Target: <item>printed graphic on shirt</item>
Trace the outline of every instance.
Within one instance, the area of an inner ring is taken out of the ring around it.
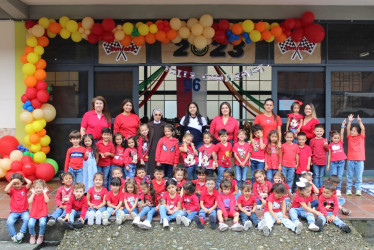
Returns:
[[[165,152],[169,151],[168,150],[168,149],[163,143],[162,147]],[[174,146],[170,148],[170,152],[174,152],[174,151],[176,148],[176,146]]]
[[[71,158],[83,158],[84,156],[85,155],[81,152],[72,152],[70,155]]]
[[[153,202],[152,197],[150,195],[146,195],[145,200],[145,204],[148,206],[153,206],[154,205]]]
[[[187,206],[191,201],[189,198],[185,198],[184,201],[184,202]]]
[[[271,153],[273,154],[277,153],[277,151],[276,147],[271,147]]]
[[[267,185],[265,184],[263,185],[257,185],[256,189],[257,189],[258,194],[263,198],[266,197],[266,196],[270,190],[269,190]]]
[[[335,144],[333,145],[332,146],[332,150],[336,152],[341,152],[341,148],[340,144]]]
[[[227,166],[231,165],[231,160],[230,151],[225,151],[225,153],[222,157],[221,160],[221,164]]]
[[[253,204],[249,205],[243,206],[243,209],[247,211],[251,211],[253,208]]]
[[[94,193],[93,197],[95,201],[96,200],[102,200],[101,195],[98,193]]]
[[[131,197],[128,197],[127,201],[132,207],[135,203],[135,197],[134,196],[130,196]]]
[[[130,154],[131,158],[133,163],[137,163],[138,159],[138,156],[136,151],[131,151]]]
[[[149,158],[148,154],[149,148],[149,144],[148,142],[144,142],[142,148],[142,154],[145,155],[146,160],[147,159]]]
[[[231,209],[230,208],[231,201],[228,197],[227,199],[224,199],[223,202],[224,206],[227,211]]]
[[[252,143],[253,147],[253,151],[258,152],[260,147],[260,145],[258,141],[257,140],[253,140]]]
[[[324,201],[323,204],[327,211],[333,211],[334,209],[334,205],[333,201],[331,201],[327,200],[329,201]]]
[[[293,129],[297,129],[299,121],[300,120],[298,120],[294,117],[292,117],[292,119],[290,123],[290,128]]]
[[[168,206],[172,211],[175,207],[176,209],[176,205],[174,201],[172,200],[168,200],[167,203]]]
[[[187,167],[188,167],[192,166],[196,164],[195,156],[193,150],[187,149],[186,156],[184,160],[185,163]]]
[[[245,159],[246,157],[246,152],[244,148],[238,148],[239,158],[241,159]]]
[[[204,150],[202,153],[202,161],[201,166],[203,167],[207,167],[209,166],[209,162],[213,159],[212,155],[208,150]]]
[[[279,204],[279,203],[275,201],[272,203],[273,207],[274,210],[279,209],[281,208],[281,204]]]

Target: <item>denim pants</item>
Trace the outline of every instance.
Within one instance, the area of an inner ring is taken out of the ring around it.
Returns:
[[[284,176],[285,176],[287,180],[287,184],[290,188],[291,189],[292,189],[293,181],[294,183],[295,168],[291,167],[288,167],[282,166],[282,172]]]
[[[109,182],[110,177],[109,175],[111,167],[109,166],[97,166],[97,170],[98,172],[102,172],[104,175],[104,182],[103,186],[108,189],[109,187],[110,189],[110,180]]]
[[[198,211],[192,211],[189,213],[188,213],[184,211],[183,210],[181,216],[183,216],[187,217],[191,222],[192,220],[194,217],[194,216],[198,214]]]
[[[66,210],[61,208],[56,208],[56,210],[52,213],[51,218],[52,216],[55,221],[56,219],[61,217],[64,218],[65,218],[66,212]]]
[[[342,226],[346,224],[339,218],[337,217],[339,216],[336,216],[334,221],[332,222],[340,228]],[[318,216],[318,218],[322,219],[323,223],[323,225],[325,225],[327,221],[326,217],[322,215],[323,216]],[[328,212],[328,216],[332,216],[333,214],[332,212]]]
[[[83,168],[79,169],[74,169],[70,167],[68,167],[68,172],[70,172],[73,176],[73,184],[78,183],[76,182],[81,182],[82,184],[83,178]]]
[[[173,165],[167,164],[161,164],[161,168],[165,169],[164,170],[164,175],[169,178],[170,178],[174,177],[172,175],[173,169]]]
[[[112,212],[115,210],[115,209],[111,207],[107,207],[106,210],[108,213],[110,218]],[[124,211],[122,209],[118,209],[115,213],[115,217],[117,218],[120,211]]]
[[[69,222],[70,222],[74,223],[75,219],[75,218],[79,218],[81,214],[81,211],[77,211],[73,209],[72,209],[71,213],[69,215]],[[85,221],[87,217],[87,212],[86,215],[84,219]]]
[[[246,221],[250,220],[252,221],[255,227],[257,227],[258,224],[260,220],[258,218],[256,214],[257,213],[250,213],[252,214],[248,217],[245,213],[241,212],[240,213],[240,217],[242,221],[243,225]]]
[[[29,220],[28,227],[30,235],[35,235],[35,227],[36,221],[40,220],[39,221],[39,235],[44,235],[45,233],[46,226],[47,216],[37,219],[33,218],[30,218]]]
[[[197,176],[196,171],[197,165],[191,165],[193,166],[186,167],[187,173],[187,180],[191,180],[189,181],[197,179]]]
[[[240,165],[235,165],[235,177],[238,185],[238,189],[240,190],[243,182],[244,183],[246,181],[248,169],[249,169],[248,165],[247,165],[244,167],[238,166]]]
[[[206,214],[204,210],[202,209],[200,209],[199,213],[199,217],[203,218],[204,221],[206,221]],[[215,209],[214,210],[213,209],[209,215],[215,216],[214,217],[216,222],[217,220],[217,210]],[[205,207],[208,209],[210,209],[210,207]]]
[[[129,169],[128,171],[125,165],[124,170],[126,178],[128,177],[129,178],[134,178],[135,176],[135,171],[136,165],[134,164],[130,164],[128,165]]]
[[[330,176],[333,175],[337,175],[339,177],[340,181],[337,187],[337,190],[341,190],[342,179],[343,177],[344,172],[345,160],[340,160],[342,161],[331,161],[330,166]]]
[[[157,215],[156,207],[155,206],[149,207],[151,206],[146,206],[144,207],[143,207],[141,211],[141,212],[137,215],[141,218],[146,215],[146,220],[150,222],[151,222],[154,216]]]
[[[269,181],[273,182],[273,178],[274,174],[279,170],[277,169],[268,169],[266,172],[266,177]]]
[[[15,229],[14,225],[18,219],[19,218],[23,219],[22,220],[22,225],[20,231],[21,233],[25,234],[27,230],[29,219],[29,211],[25,211],[20,213],[11,212],[8,217],[7,222],[7,226],[9,233],[10,237],[12,237],[17,234]]]
[[[355,185],[356,191],[361,190],[362,181],[362,177],[364,168],[364,161],[354,161],[348,160],[347,163],[347,190],[352,190],[353,180],[354,176],[356,178],[356,182]]]
[[[322,185],[323,187],[323,179],[326,167],[326,165],[317,165],[313,164],[313,171],[314,175],[313,178],[313,182],[316,186],[319,189]]]
[[[313,223],[315,223],[315,219],[313,214],[305,211],[305,209],[301,207],[297,207],[299,208],[292,208],[289,210],[289,214],[291,219],[294,223],[300,219],[297,218],[301,217],[307,219],[308,224]]]
[[[161,221],[166,218],[169,221],[175,220],[177,216],[178,215],[179,215],[183,216],[184,212],[180,210],[178,210],[172,214],[171,215],[166,212],[168,212],[166,207],[165,205],[161,205],[159,209],[160,211]]]
[[[285,227],[290,229],[293,231],[295,231],[295,225],[290,219],[284,218],[283,217],[282,212],[275,212],[275,215],[280,219],[282,223]],[[270,230],[271,230],[273,226],[276,221],[276,219],[272,216],[270,212],[265,212],[264,215],[264,219],[266,223],[266,224]],[[263,228],[259,228],[260,230]]]
[[[137,214],[138,214],[138,207],[136,207],[131,211],[133,212]],[[125,208],[123,210],[125,214],[130,214],[128,210]]]
[[[252,159],[250,160],[251,164],[251,170],[252,178],[252,182],[253,184],[255,180],[254,173],[257,169],[261,169],[264,170],[265,164],[266,163],[255,160]]]
[[[93,211],[95,213],[98,211],[102,213],[103,212],[107,210],[107,208],[108,207],[104,206],[98,209],[92,208],[88,208],[88,211]]]
[[[229,168],[218,166],[217,171],[218,169],[217,178],[217,183],[216,188],[218,191],[220,183],[223,178],[224,171],[227,169],[229,169]]]

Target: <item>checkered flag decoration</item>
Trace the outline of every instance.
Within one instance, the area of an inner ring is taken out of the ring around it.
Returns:
[[[119,42],[118,41],[109,43],[103,41],[102,46],[106,54],[107,55],[118,52],[118,54],[116,58],[116,61],[119,61],[121,58],[122,57],[124,61],[127,61],[128,60],[126,55],[125,52],[132,53],[135,55],[137,55],[141,47],[138,46],[133,43],[132,43],[128,46],[121,46],[123,45]]]
[[[284,54],[290,51],[294,51],[291,57],[291,60],[295,60],[296,56],[300,59],[298,60],[303,60],[303,55],[302,57],[301,51],[305,52],[311,55],[316,47],[317,45],[316,43],[312,43],[310,42],[304,37],[301,42],[297,43],[293,41],[291,37],[288,37],[284,42],[280,43],[278,43],[278,46],[282,54]]]

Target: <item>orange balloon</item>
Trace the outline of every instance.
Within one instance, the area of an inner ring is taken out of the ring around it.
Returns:
[[[242,34],[243,30],[243,28],[241,24],[237,23],[237,24],[232,25],[231,30],[233,34],[238,35]]]
[[[49,39],[45,36],[41,36],[43,37],[40,37],[36,40],[38,40],[38,45],[42,46],[43,47],[44,47],[48,46],[49,42]]]
[[[26,46],[24,50],[25,53],[27,54],[33,52],[34,52],[34,48],[29,46]]]
[[[167,38],[166,38],[162,41],[163,44],[167,44],[171,41]]]
[[[133,40],[134,44],[138,46],[143,46],[145,44],[145,40],[144,36],[140,35],[138,37],[134,37]]]
[[[44,80],[46,77],[46,72],[42,69],[37,69],[34,74],[34,77],[38,80]]]
[[[39,137],[42,137],[46,135],[46,131],[47,130],[43,129],[42,130],[36,133],[37,135],[38,133]]]
[[[276,37],[275,38],[276,41],[279,42],[284,42],[286,39],[287,38],[285,34],[283,32],[280,36]]]
[[[240,39],[232,41],[231,43],[234,45],[239,45],[242,41],[242,36],[240,36]]]
[[[36,85],[37,81],[37,79],[33,76],[27,76],[24,80],[25,85],[28,87],[34,87]]]
[[[27,55],[28,54],[23,54],[20,59],[22,63],[26,64],[27,62],[28,64]]]
[[[60,32],[62,28],[60,24],[56,22],[52,22],[54,23],[50,23],[48,29],[50,32],[56,34]]]
[[[145,41],[149,44],[154,44],[156,42],[156,38],[155,34],[153,34],[149,32],[145,37]]]
[[[150,21],[149,21],[145,23],[147,24],[145,25],[149,26],[154,23]]]
[[[157,25],[163,23],[163,20],[158,20],[154,23]]]
[[[158,31],[157,31],[156,35],[156,39],[161,42],[166,39],[166,35],[165,31],[161,30],[160,30]]]
[[[276,37],[280,36],[281,34],[282,36],[282,28],[279,26],[275,26],[271,28],[271,34],[275,36]]]
[[[266,24],[265,22],[261,22],[261,21],[255,24],[255,29],[259,31],[260,32],[264,32],[262,31],[266,30]]]
[[[119,42],[125,47],[129,46],[131,44],[132,40],[131,36],[129,35],[125,35],[124,39],[123,39]]]
[[[36,134],[30,134],[29,137],[29,142],[32,144],[36,144],[40,141],[40,137]]]
[[[82,22],[78,22],[78,28],[83,27],[82,24]]]
[[[40,151],[46,153],[44,154],[48,154],[50,151],[50,147],[48,146],[42,146],[40,150]]]
[[[166,33],[168,39],[170,40],[174,40],[177,36],[178,35],[177,33],[174,29],[170,29],[167,33],[167,35]]]
[[[264,40],[268,40],[271,39],[272,35],[270,31],[266,30],[261,33],[262,37]]]
[[[45,60],[43,59],[39,59],[35,65],[36,69],[42,69],[44,70],[46,68],[47,64]]]

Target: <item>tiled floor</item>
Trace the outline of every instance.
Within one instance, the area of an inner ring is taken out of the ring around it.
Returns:
[[[344,207],[352,211],[351,216],[345,216],[340,214],[339,217],[350,220],[358,220],[363,219],[368,220],[374,220],[374,197],[362,191],[362,196],[356,196],[354,195],[350,196],[342,195],[346,200]],[[5,186],[8,184],[3,179],[0,183],[0,219],[7,218],[9,213],[9,197],[4,191]],[[51,200],[48,204],[49,212],[52,213],[55,208],[54,200],[57,190],[60,185],[58,179],[48,182],[48,186],[50,190],[49,195]],[[258,216],[262,216],[262,211],[258,211]],[[343,184],[343,192],[345,192],[345,188]],[[369,181],[368,179],[364,181]]]

